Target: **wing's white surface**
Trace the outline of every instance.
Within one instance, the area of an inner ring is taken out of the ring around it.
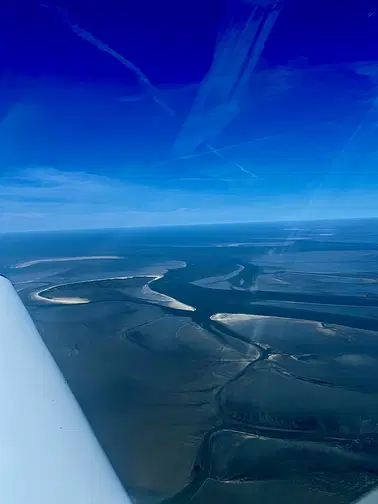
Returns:
[[[0,504],[130,504],[129,500],[112,467],[97,441],[75,399],[12,285],[8,280],[0,275]]]
[[[358,504],[378,504],[378,490],[376,490],[366,495],[368,496],[364,497],[359,501],[358,500]]]

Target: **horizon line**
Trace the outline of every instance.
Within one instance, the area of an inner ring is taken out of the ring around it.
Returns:
[[[300,219],[261,221],[246,221],[224,222],[185,223],[175,224],[148,225],[113,227],[98,228],[50,229],[36,229],[13,231],[0,231],[0,235],[13,234],[38,233],[48,233],[87,232],[91,231],[95,232],[104,231],[120,231],[124,230],[151,229],[179,228],[184,227],[220,226],[248,224],[252,225],[257,224],[262,225],[300,223],[332,222],[357,221],[378,220],[378,216],[373,217],[354,217],[336,218],[328,217],[309,219]]]

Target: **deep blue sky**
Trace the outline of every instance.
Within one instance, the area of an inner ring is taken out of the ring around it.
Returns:
[[[44,9],[38,1],[6,0],[0,24],[0,171],[2,175],[0,231],[214,222],[252,221],[303,218],[378,216],[378,204],[375,195],[378,185],[378,8],[373,1],[329,2],[287,1],[267,40],[259,60],[244,85],[230,86],[238,73],[235,63],[242,52],[227,39],[229,51],[217,52],[222,71],[211,73],[211,89],[200,86],[213,61],[217,41],[228,27],[247,30],[251,3],[244,0],[147,1],[134,2],[63,0]],[[72,31],[73,24],[86,30],[126,58],[146,75],[155,89],[142,87],[134,72]],[[252,57],[250,49],[241,68],[246,68]],[[163,109],[168,104],[172,114]]]

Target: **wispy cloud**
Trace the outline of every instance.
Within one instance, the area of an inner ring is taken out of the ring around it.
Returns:
[[[120,205],[125,209],[139,208],[143,203],[147,209],[150,205],[151,198],[153,198],[155,207],[159,205],[158,200],[160,196],[168,196],[167,191],[163,192],[151,187],[132,183],[113,176],[109,177],[81,171],[67,171],[59,170],[53,167],[30,167],[8,176],[4,176],[0,185],[0,198],[15,202],[18,200],[41,203],[50,202],[56,203],[83,204],[99,205],[103,204]],[[161,198],[160,205],[164,205],[165,198]]]
[[[49,167],[31,167],[2,177],[0,187],[0,231],[56,228],[110,227],[114,226],[168,223],[185,223],[185,214],[198,213],[198,204],[205,210],[217,197],[217,205],[222,204],[222,197],[208,192],[203,195],[197,195],[194,191],[167,189],[132,183],[115,177],[108,177],[80,171],[64,171]]]
[[[174,151],[176,155],[183,155],[192,154],[202,144],[211,142],[239,115],[241,108],[241,95],[247,91],[250,80],[266,43],[279,15],[282,5],[278,3],[274,8],[270,5],[251,5],[246,8],[246,15],[242,22],[236,22],[233,18],[226,29],[221,35],[215,47],[212,64],[201,84],[191,110],[180,130],[175,142]],[[238,169],[245,170],[240,165]]]
[[[342,192],[328,191],[318,189],[300,194],[263,197],[259,196],[241,200],[233,195],[185,190],[172,190],[134,184],[112,177],[101,176],[86,172],[61,171],[51,167],[34,167],[3,177],[0,187],[0,232],[63,229],[105,228],[135,226],[148,226],[194,224],[218,222],[237,222],[359,217],[370,217],[378,215],[378,204],[375,191],[350,190]]]

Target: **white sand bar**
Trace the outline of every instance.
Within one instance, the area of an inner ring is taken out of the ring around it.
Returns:
[[[17,269],[29,267],[34,265],[43,263],[62,262],[77,261],[100,260],[109,260],[124,259],[120,256],[79,256],[75,257],[69,257],[49,258],[39,259],[23,262],[12,267]]]
[[[260,319],[273,318],[269,316],[268,316],[249,314],[243,314],[223,313],[219,313],[211,316],[210,319],[215,321],[227,323],[246,321],[256,319]]]
[[[124,280],[136,278],[151,278],[146,285],[141,288],[139,293],[136,294],[136,298],[148,301],[155,304],[168,307],[174,309],[189,311],[195,311],[194,307],[185,304],[169,296],[153,291],[148,285],[162,277],[162,275],[133,275],[131,276],[102,278],[72,282],[64,284],[60,284],[46,288],[31,294],[31,299],[44,302],[44,303],[67,304],[86,304],[91,301],[87,299],[78,297],[64,297],[60,298],[54,297],[51,298],[46,296],[48,292],[56,288],[79,284],[92,283],[100,281],[105,281]]]
[[[31,299],[39,301],[46,303],[61,304],[69,305],[78,304],[88,304],[89,300],[85,298],[75,297],[49,298],[42,296],[41,296],[39,292],[36,292],[31,295]]]

